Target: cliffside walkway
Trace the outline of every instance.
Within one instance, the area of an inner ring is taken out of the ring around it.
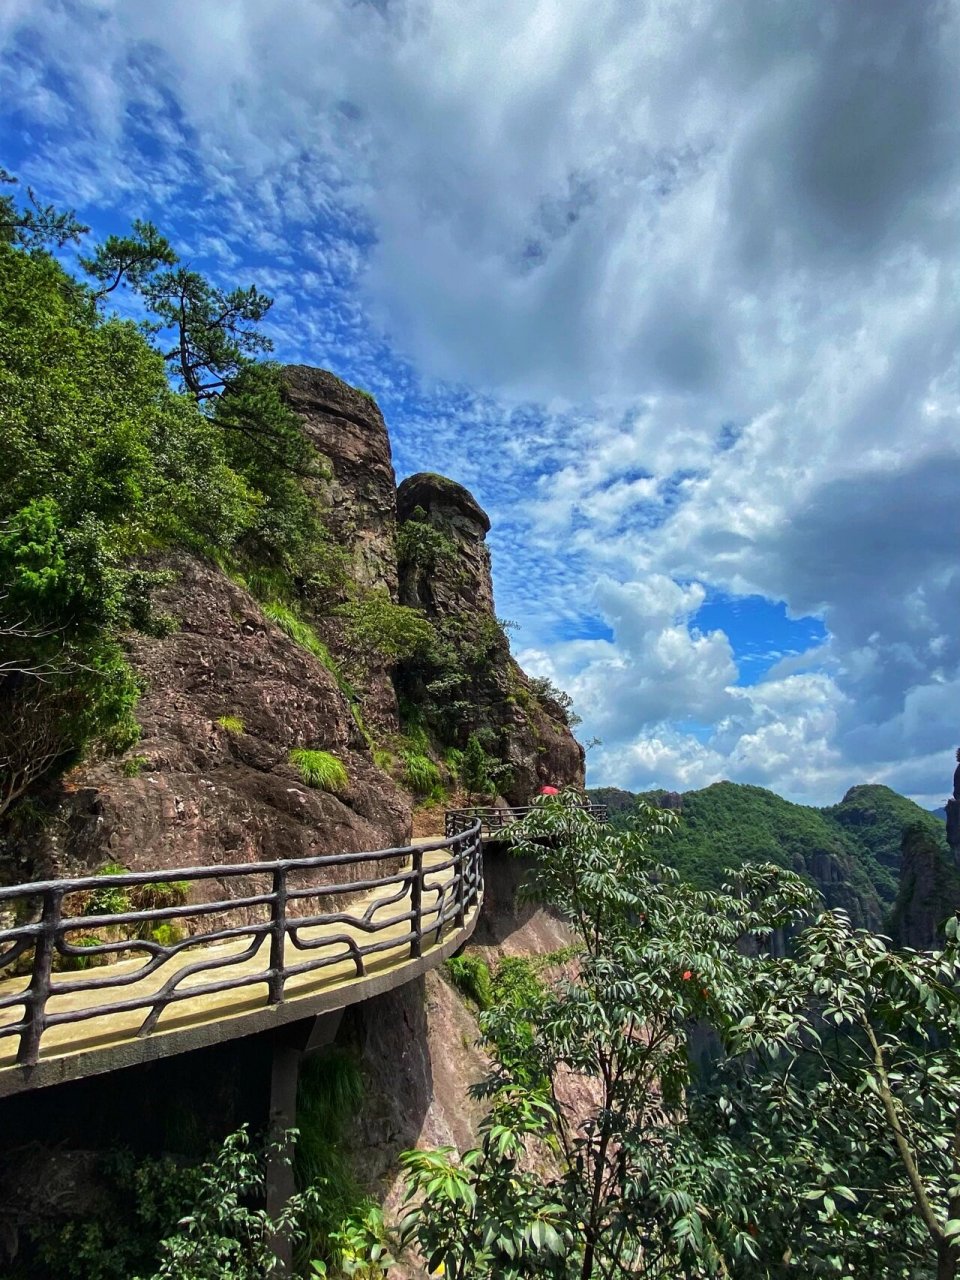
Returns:
[[[401,848],[282,861],[95,876],[0,888],[0,943],[0,1096],[118,1068],[330,1012],[405,983],[452,954],[473,932],[483,898],[482,821],[475,816],[447,820],[447,836]],[[363,878],[330,884],[330,878],[359,870]],[[139,910],[115,910],[134,901]]]

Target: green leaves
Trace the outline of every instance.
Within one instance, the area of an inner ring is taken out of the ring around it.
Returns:
[[[949,923],[945,952],[922,956],[893,952],[882,938],[854,928],[841,912],[813,917],[815,896],[799,878],[773,865],[743,867],[718,894],[693,889],[650,858],[649,841],[672,825],[673,817],[641,806],[633,832],[616,832],[595,823],[570,794],[544,801],[512,831],[515,849],[536,862],[528,895],[551,903],[571,925],[580,946],[550,981],[492,983],[493,1005],[479,1020],[494,1066],[474,1093],[490,1106],[476,1147],[459,1157],[450,1149],[408,1157],[405,1240],[456,1277],[668,1277],[785,1280],[789,1276],[868,1275],[883,1280],[956,1275],[960,1162],[955,1133],[960,1107],[957,927]],[[792,955],[776,955],[776,930],[791,931]]]

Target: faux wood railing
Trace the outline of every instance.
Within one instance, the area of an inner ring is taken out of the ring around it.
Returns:
[[[0,929],[0,1038],[19,1037],[17,1064],[30,1067],[39,1061],[45,1032],[58,1026],[144,1010],[145,1016],[135,1036],[149,1036],[168,1005],[253,986],[265,987],[268,1004],[282,1004],[288,979],[351,960],[357,977],[364,977],[369,957],[400,948],[413,959],[438,942],[448,926],[461,927],[482,898],[483,872],[480,821],[448,821],[446,838],[419,846],[248,864],[197,867],[57,880],[0,888],[0,914],[13,922]],[[108,913],[88,910],[96,895],[120,893],[148,900],[196,896],[197,887],[212,880],[226,886],[226,896]],[[395,870],[344,883],[310,883],[333,869],[394,862]],[[323,912],[318,909],[324,899],[365,894],[359,907]],[[148,980],[166,966],[168,976],[158,984]]]
[[[475,806],[446,811],[445,828],[448,837],[472,823],[479,821],[482,838],[497,839],[510,824],[519,820],[536,809],[536,805],[511,807]],[[607,818],[607,806],[585,802],[580,808],[599,822],[605,822]]]

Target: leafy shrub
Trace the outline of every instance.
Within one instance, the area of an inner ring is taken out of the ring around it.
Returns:
[[[388,662],[398,662],[428,651],[435,639],[435,629],[420,610],[393,603],[386,589],[375,589],[337,608],[335,613],[344,619],[348,642],[355,648],[374,653]]]
[[[238,735],[244,733],[244,722],[242,718],[230,715],[224,715],[217,718],[217,724],[229,734]]]
[[[190,886],[189,881],[153,882],[131,886],[129,896],[136,910],[146,910],[182,906],[187,902]]]
[[[535,677],[530,680],[531,690],[538,701],[544,705],[548,713],[558,715],[567,726],[573,728],[582,723],[582,718],[573,709],[573,699],[568,693],[558,687],[547,677]]]
[[[164,922],[153,924],[146,922],[139,935],[144,940],[153,941],[164,947],[171,947],[182,941],[186,935],[183,929],[173,922]]]
[[[297,1126],[299,1133],[294,1159],[294,1167],[298,1188],[316,1187],[319,1191],[318,1199],[305,1216],[305,1239],[298,1251],[301,1263],[311,1257],[335,1263],[340,1250],[333,1237],[347,1219],[365,1210],[367,1202],[348,1160],[345,1139],[347,1127],[359,1112],[364,1096],[363,1080],[358,1061],[352,1053],[336,1048],[304,1059],[301,1064],[297,1094]]]
[[[105,885],[91,891],[84,908],[86,915],[113,915],[125,913],[132,909],[129,891],[125,887]],[[128,873],[128,869],[120,864],[107,862],[97,873],[102,876],[120,876]]]
[[[479,957],[467,954],[450,958],[446,963],[447,971],[454,985],[460,993],[472,1000],[481,1011],[489,1010],[494,1004],[494,989],[489,966]]]
[[[136,755],[124,760],[121,764],[121,771],[125,777],[138,777],[149,762],[148,757],[144,755]]]
[[[349,785],[348,775],[344,766],[333,754],[323,751],[298,748],[290,751],[289,760],[297,769],[302,779],[307,785],[332,793],[343,793]]]
[[[461,776],[464,784],[470,792],[482,795],[491,795],[497,790],[498,782],[506,773],[505,766],[485,750],[477,733],[472,733],[469,738],[462,757]]]
[[[403,783],[418,796],[438,798],[443,794],[442,776],[438,767],[428,756],[407,752],[403,756]]]
[[[431,574],[442,564],[449,563],[457,557],[457,548],[455,542],[440,530],[431,525],[424,509],[418,506],[398,528],[396,538],[398,561],[402,568],[412,566],[426,574]]]

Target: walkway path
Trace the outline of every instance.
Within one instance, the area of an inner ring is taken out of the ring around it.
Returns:
[[[395,870],[366,887],[348,903],[320,919],[317,904],[325,896],[350,894],[350,884],[326,885],[314,889],[284,888],[282,906],[269,900],[272,921],[236,924],[237,936],[222,942],[185,941],[163,955],[138,953],[137,957],[81,972],[50,974],[37,1065],[17,1065],[18,1036],[10,1031],[23,1028],[30,975],[0,980],[0,1096],[189,1049],[344,1007],[411,980],[459,948],[473,931],[483,897],[479,832],[470,832],[437,848],[437,839],[419,841],[405,851],[386,851],[377,857],[396,856]],[[293,900],[315,913],[306,927],[288,909]],[[304,870],[304,861],[286,864],[283,886]],[[0,964],[10,956],[4,950],[16,930],[0,930]],[[69,942],[69,930],[61,929],[58,939]],[[137,1002],[138,1008],[115,1008]]]

